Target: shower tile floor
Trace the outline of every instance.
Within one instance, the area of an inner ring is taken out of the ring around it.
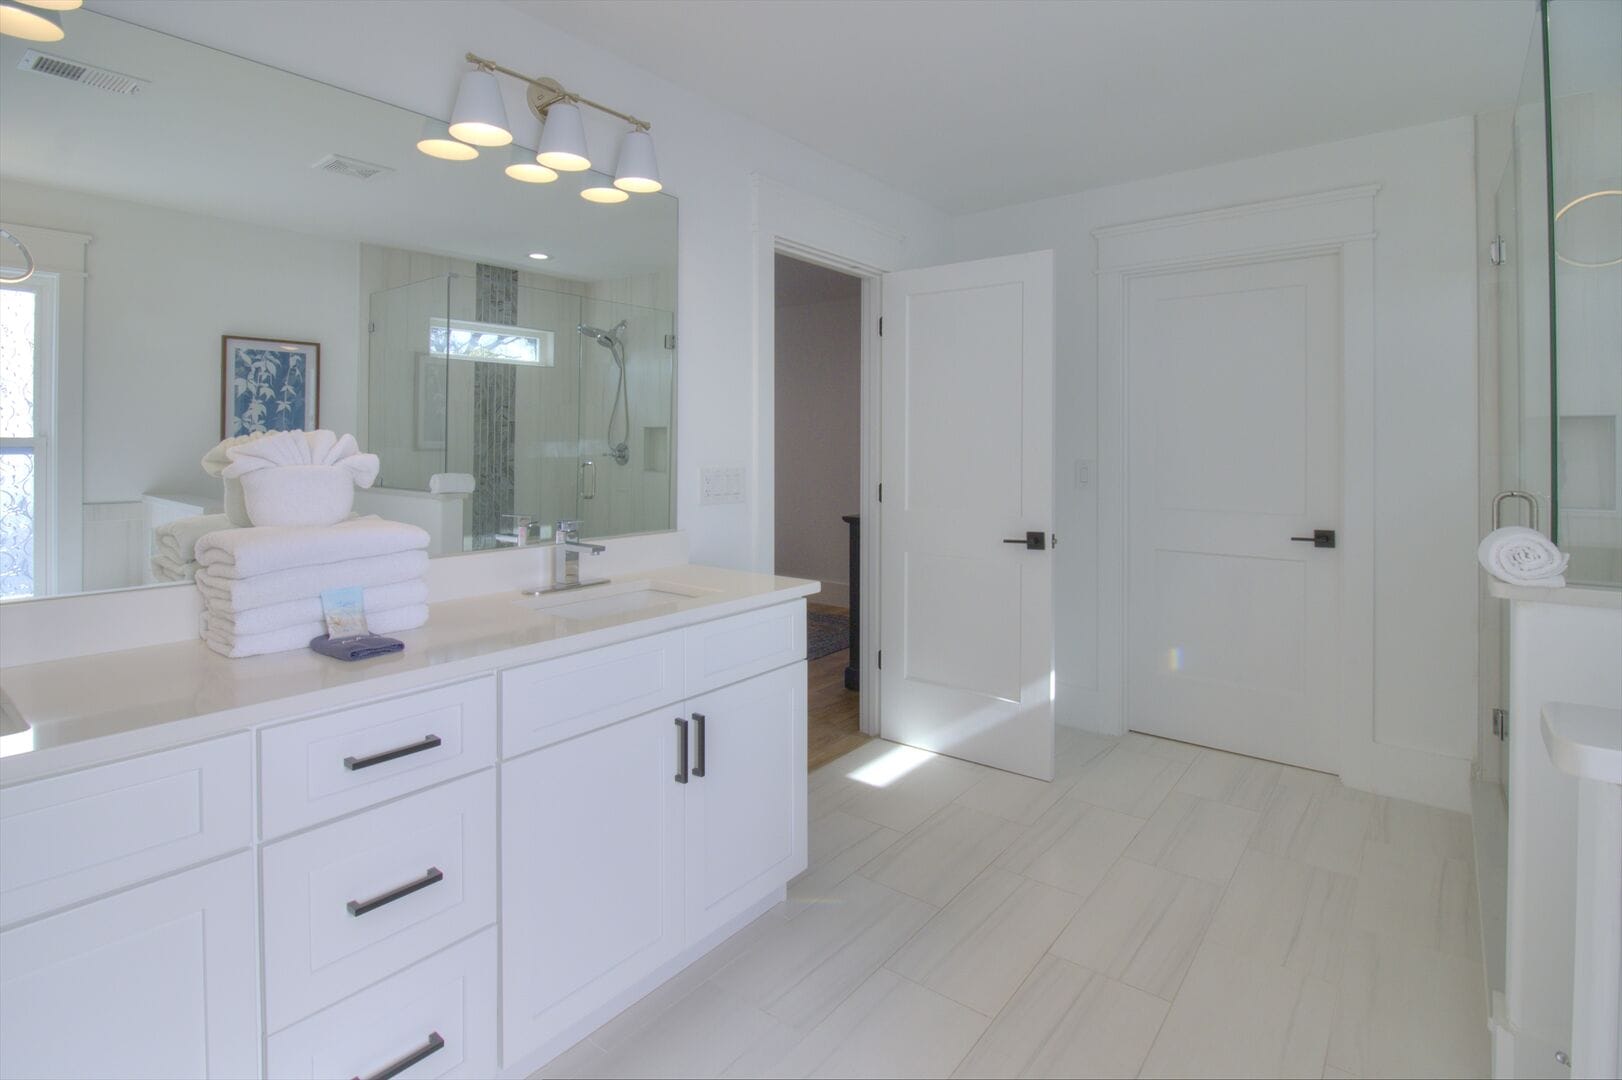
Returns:
[[[537,1076],[668,1077],[769,1076],[925,1077],[1104,1076],[1482,1076],[1488,1073],[1487,1011],[1468,816],[1349,790],[1327,775],[1136,734],[1107,738],[1060,728],[1057,780],[1047,784],[876,739],[810,775],[810,865],[782,903],[555,1060]]]

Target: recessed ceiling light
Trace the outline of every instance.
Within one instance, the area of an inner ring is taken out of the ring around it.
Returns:
[[[545,260],[549,258],[548,254],[541,252],[531,252],[528,257],[537,260]]]

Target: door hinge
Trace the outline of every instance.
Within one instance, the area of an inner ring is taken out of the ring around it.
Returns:
[[[1491,717],[1492,733],[1501,740],[1507,739],[1509,720],[1508,711],[1502,708],[1493,708]]]
[[[1503,235],[1496,235],[1489,245],[1489,257],[1493,266],[1502,266],[1507,260],[1507,248]]]
[[[883,486],[881,481],[878,485],[877,498],[878,502],[882,503],[883,499]]]
[[[883,331],[884,321],[882,315],[878,321],[878,333],[882,338],[884,330]]]
[[[882,670],[882,650],[879,650],[877,654],[877,666],[879,670]]]
[[[664,348],[667,350],[675,350],[677,341],[675,334],[668,334],[664,336]]]

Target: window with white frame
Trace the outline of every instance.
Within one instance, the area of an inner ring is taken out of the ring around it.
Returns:
[[[47,478],[51,475],[50,398],[55,375],[54,318],[57,287],[57,275],[38,272],[24,282],[0,286],[0,600],[33,596],[48,591],[51,523],[42,506],[49,506]]]
[[[554,336],[552,331],[459,320],[434,319],[429,324],[429,352],[434,355],[478,361],[548,367],[554,366]]]

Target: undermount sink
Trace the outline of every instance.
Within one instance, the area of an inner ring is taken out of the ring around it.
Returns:
[[[708,591],[666,582],[639,581],[630,583],[589,586],[584,594],[577,590],[563,590],[523,598],[517,603],[544,614],[571,621],[584,621],[662,609],[674,609],[676,602],[703,596]]]

